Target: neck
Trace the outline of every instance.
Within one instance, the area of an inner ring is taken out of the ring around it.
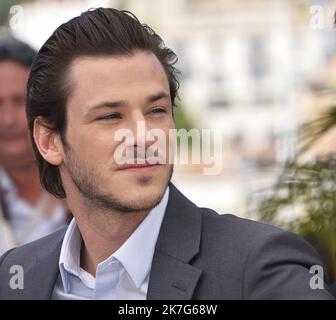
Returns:
[[[91,207],[87,204],[82,206],[78,206],[79,202],[76,201],[76,211],[74,209],[73,211],[76,218],[76,222],[80,230],[83,239],[83,243],[81,251],[81,267],[88,272],[95,276],[96,270],[99,263],[105,260],[121,247],[123,243],[127,240],[148,214],[150,210],[140,212],[126,213],[117,212],[112,209],[106,210]],[[79,216],[75,212],[80,212]]]
[[[6,172],[9,176],[14,184],[19,196],[31,205],[35,205],[38,201],[43,191],[39,180],[38,171],[34,164],[26,165],[27,166],[17,167],[12,167],[4,168]]]

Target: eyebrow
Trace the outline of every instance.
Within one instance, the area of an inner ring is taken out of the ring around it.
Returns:
[[[149,102],[154,102],[161,99],[166,98],[170,99],[170,95],[165,92],[159,92],[159,93],[149,96],[147,100]]]
[[[121,107],[127,105],[127,102],[124,100],[119,100],[117,101],[103,101],[94,106],[90,108],[89,109],[87,113],[91,113],[102,108],[106,107],[110,108],[114,108]],[[167,93],[163,91],[158,92],[158,93],[151,95],[146,99],[148,103],[152,103],[157,101],[161,99],[170,99],[170,95]]]

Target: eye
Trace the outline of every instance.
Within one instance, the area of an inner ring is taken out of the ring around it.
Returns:
[[[13,102],[15,106],[19,106],[20,107],[25,106],[25,98],[22,96],[16,96],[13,98]]]
[[[119,113],[111,113],[113,114],[109,114],[104,116],[99,117],[97,120],[108,120],[121,119],[121,114]]]
[[[151,112],[154,113],[165,113],[166,111],[164,108],[160,107],[156,107],[152,108]]]

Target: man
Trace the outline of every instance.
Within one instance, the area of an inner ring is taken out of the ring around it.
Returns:
[[[231,215],[220,215],[209,209],[199,208],[181,194],[170,181],[173,169],[168,150],[173,142],[167,138],[169,130],[174,129],[173,106],[178,86],[175,66],[176,56],[149,27],[142,25],[132,14],[117,10],[101,8],[84,13],[59,27],[41,48],[33,64],[27,88],[27,113],[34,149],[38,160],[42,184],[50,193],[65,198],[74,217],[69,227],[42,239],[8,252],[0,258],[0,299],[291,299],[331,299],[331,295],[325,290],[323,280],[319,277],[319,289],[311,288],[312,276],[310,267],[321,264],[314,251],[302,240],[293,234],[259,223],[241,219]],[[166,147],[166,156],[154,163],[147,152],[155,142],[148,138],[156,128],[165,134],[166,140],[160,142],[160,148]],[[24,273],[24,289],[13,290],[10,281],[12,275],[9,271],[12,265],[21,266]],[[135,139],[119,139],[122,129],[131,132]],[[121,155],[133,150],[127,161],[121,161]],[[143,123],[145,134],[138,134],[138,124]]]
[[[29,242],[53,232],[65,224],[65,210],[61,201],[48,194],[41,186],[28,132],[27,120],[25,114],[25,92],[31,64],[36,52],[26,44],[8,36],[0,39],[0,254],[15,246]]]

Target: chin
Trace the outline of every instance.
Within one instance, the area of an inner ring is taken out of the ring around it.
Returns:
[[[31,153],[29,153],[25,150],[11,148],[13,149],[2,150],[0,153],[0,158],[4,161],[2,162],[10,164],[19,163],[34,163],[34,159]]]
[[[164,172],[162,170],[159,174],[151,175],[136,175],[122,179],[118,179],[119,181],[114,183],[120,193],[120,195],[124,200],[140,204],[141,202],[145,204],[155,203],[154,206],[161,200],[163,196],[169,182],[172,173],[172,169]]]
[[[136,207],[147,209],[150,209],[155,207],[162,199],[165,190],[159,192],[157,189],[155,192],[147,193],[149,194],[145,193],[140,195],[131,201],[135,206]]]
[[[141,198],[142,197],[150,198],[151,197],[156,197],[156,196],[164,193],[166,188],[167,184],[159,183],[155,182],[157,183],[153,183],[143,184],[145,183],[134,185],[128,189],[127,187],[126,190],[131,190],[129,191]]]
[[[30,144],[27,143],[27,141],[23,141],[17,142],[19,141],[14,142],[9,140],[10,141],[1,141],[0,143],[0,147],[3,153],[6,153],[16,155],[24,154],[29,153],[31,148]]]
[[[157,183],[143,184],[131,184],[133,185],[125,188],[126,192],[124,193],[127,198],[126,202],[130,202],[139,204],[139,205],[147,208],[156,206],[161,200],[167,187],[167,183],[161,183],[155,182]]]

